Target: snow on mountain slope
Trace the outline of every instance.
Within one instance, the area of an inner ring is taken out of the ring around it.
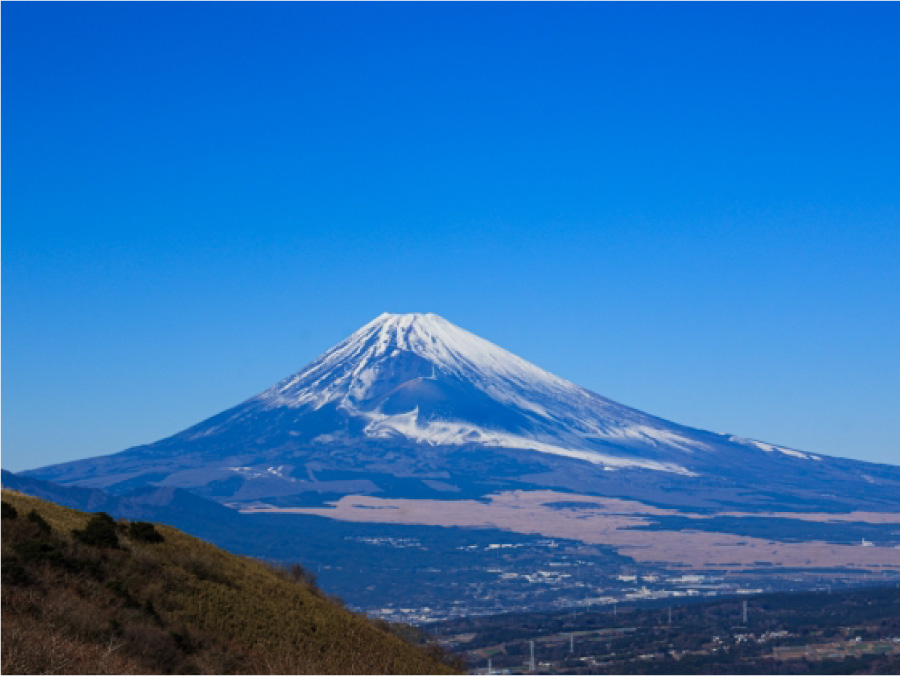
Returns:
[[[300,406],[312,402],[318,407],[330,401],[339,401],[346,407],[373,397],[385,375],[386,363],[406,352],[420,357],[432,367],[430,373],[426,368],[417,378],[435,378],[437,370],[472,380],[479,383],[501,402],[520,404],[519,391],[529,390],[551,397],[568,397],[581,395],[586,391],[433,314],[394,314],[384,313],[324,354],[303,370],[277,384],[257,397],[273,406]],[[543,409],[536,407],[535,412],[544,413]]]
[[[365,420],[364,433],[369,438],[403,438],[415,442],[436,445],[477,445],[536,451],[587,461],[609,468],[639,468],[690,475],[694,473],[677,462],[605,452],[596,443],[613,442],[622,445],[651,446],[684,454],[707,449],[704,443],[684,435],[676,426],[616,403],[554,375],[434,314],[392,314],[384,313],[306,367],[250,400],[248,409],[303,408],[317,410],[331,403],[346,415]]]

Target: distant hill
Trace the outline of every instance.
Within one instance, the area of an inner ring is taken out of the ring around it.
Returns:
[[[232,555],[173,528],[94,516],[9,490],[2,491],[2,672],[9,673],[454,673],[454,668],[439,660],[446,655],[435,646],[425,645],[413,630],[374,622],[348,611],[320,591],[309,573],[297,565],[282,571],[255,560]]]
[[[0,481],[2,487],[44,499],[69,508],[92,512],[103,511],[115,516],[130,519],[141,519],[168,524],[190,531],[190,525],[213,522],[227,523],[234,519],[235,512],[213,501],[198,496],[184,489],[169,487],[144,486],[136,488],[123,495],[112,495],[100,489],[75,486],[67,486],[12,473],[6,470],[0,470]]]

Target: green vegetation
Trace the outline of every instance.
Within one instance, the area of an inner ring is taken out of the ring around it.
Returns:
[[[91,518],[83,529],[72,530],[72,534],[82,543],[96,547],[107,548],[119,548],[120,546],[116,530],[116,522],[107,514],[102,512],[95,515]]]
[[[16,509],[9,503],[5,501],[2,501],[2,519],[14,519],[18,517],[18,513]]]
[[[155,543],[163,542],[164,538],[155,528],[152,523],[135,521],[130,523],[128,527],[128,537],[138,542]]]
[[[48,523],[41,516],[36,510],[33,509],[28,513],[26,518],[37,526],[41,532],[45,533],[49,533],[51,529]]]
[[[322,594],[310,575],[297,565],[283,571],[254,560],[235,556],[174,529],[140,522],[117,523],[106,514],[90,515],[9,491],[3,491],[2,566],[2,672],[10,673],[452,673],[460,667],[438,647],[406,629],[378,623],[348,611]]]

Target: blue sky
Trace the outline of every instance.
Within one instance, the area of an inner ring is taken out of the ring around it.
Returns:
[[[900,54],[900,6],[893,4],[567,4],[3,3],[2,466],[15,470],[119,450],[161,438],[239,402],[296,370],[380,312],[434,312],[562,376],[629,405],[681,423],[826,453],[881,462],[900,462]]]

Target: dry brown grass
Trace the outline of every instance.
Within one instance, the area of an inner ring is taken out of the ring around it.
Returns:
[[[653,515],[675,515],[696,519],[706,519],[712,516],[659,508],[633,501],[539,490],[535,491],[509,491],[490,495],[487,500],[457,500],[449,511],[444,500],[385,498],[363,495],[344,496],[332,507],[247,509],[248,512],[312,514],[345,521],[369,523],[395,523],[440,526],[489,527],[515,532],[576,540],[591,544],[611,545],[620,554],[640,562],[677,564],[698,569],[714,566],[722,570],[756,568],[760,563],[791,568],[819,568],[838,567],[865,571],[900,570],[900,557],[892,546],[862,547],[822,542],[784,542],[723,532],[654,529],[648,530],[639,527],[651,525]],[[873,523],[895,523],[899,515],[856,512],[852,516]],[[581,502],[582,509],[564,510],[553,507],[555,502]],[[764,515],[768,518],[790,518],[794,513],[781,512]],[[754,516],[744,512],[727,512],[732,516]],[[812,515],[817,520],[823,520],[821,515]]]
[[[172,528],[157,526],[165,541],[154,544],[130,540],[127,528],[119,528],[120,549],[102,549],[76,541],[71,531],[84,528],[90,515],[5,490],[2,498],[17,508],[19,518],[3,520],[2,671],[6,673],[451,673],[455,670],[437,659],[442,656],[431,648],[418,647],[324,597],[310,578],[298,569],[285,572],[246,558],[234,556]],[[52,528],[49,534],[22,517],[34,508]]]

